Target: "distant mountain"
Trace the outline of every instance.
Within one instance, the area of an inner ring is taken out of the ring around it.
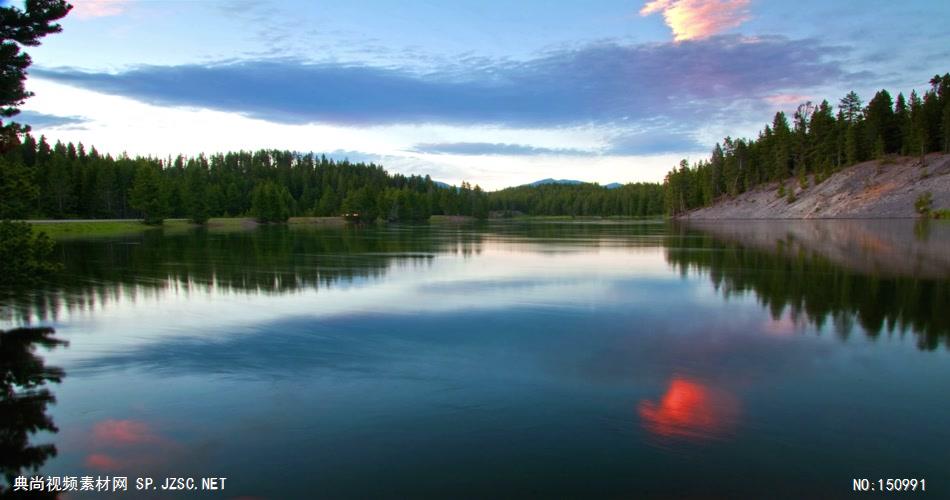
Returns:
[[[585,184],[585,182],[577,180],[561,179],[546,178],[541,180],[536,181],[526,185],[528,186],[535,187],[543,185],[553,184],[574,185]]]
[[[433,182],[437,187],[444,188],[449,188],[452,186],[444,182],[438,181],[433,181]]]
[[[559,179],[547,178],[524,185],[525,186],[535,187],[543,185],[557,184],[562,185],[573,185],[590,184],[587,182],[569,179]],[[613,182],[602,187],[609,189],[614,189],[622,187],[624,184]]]

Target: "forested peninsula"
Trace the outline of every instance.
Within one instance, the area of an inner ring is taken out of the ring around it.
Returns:
[[[944,213],[939,211],[950,207],[950,179],[945,168],[946,157],[935,153],[950,154],[950,74],[930,78],[930,88],[922,96],[913,90],[908,99],[900,92],[895,100],[887,90],[878,91],[866,106],[853,90],[839,101],[836,112],[827,99],[816,105],[810,102],[799,105],[790,122],[785,112],[777,112],[755,140],[727,138],[715,146],[709,159],[690,165],[685,159],[665,177],[664,184],[665,209],[669,215],[682,216],[700,208],[718,204],[744,205],[748,210],[707,210],[702,215],[709,218],[751,218],[772,216],[789,218],[822,217],[831,212],[840,217],[857,216],[901,217],[915,214]],[[861,162],[873,162],[859,173],[849,172],[836,176],[842,187],[818,195],[813,208],[837,196],[843,204],[829,204],[829,211],[784,210],[775,203],[764,203],[771,208],[763,213],[761,200],[782,198],[791,205],[832,177]],[[881,194],[909,190],[922,191],[898,210],[883,212],[874,204]],[[912,173],[878,177],[896,169],[912,169]],[[862,196],[864,201],[849,209],[847,203]],[[935,191],[917,189],[923,180]],[[753,191],[755,196],[737,199],[741,194]],[[860,186],[850,183],[856,178],[860,178]],[[874,175],[865,175],[869,168]]]

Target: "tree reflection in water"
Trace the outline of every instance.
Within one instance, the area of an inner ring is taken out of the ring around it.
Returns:
[[[950,226],[930,237],[930,244],[924,246],[909,236],[912,225],[895,223],[881,227],[862,221],[800,221],[793,223],[719,223],[693,224],[670,234],[666,244],[666,260],[683,275],[695,272],[707,274],[716,289],[726,298],[751,291],[762,305],[769,309],[774,320],[779,321],[787,311],[794,320],[802,318],[812,323],[820,331],[829,323],[841,339],[847,339],[856,323],[872,340],[883,333],[914,334],[920,349],[933,350],[942,345],[950,349],[950,275],[950,261],[945,250],[950,238]],[[885,232],[892,227],[908,231],[895,238]]]
[[[56,433],[58,429],[46,411],[48,405],[55,402],[55,398],[46,385],[50,382],[60,383],[65,374],[61,368],[46,366],[44,359],[36,354],[36,346],[51,349],[68,343],[54,337],[54,330],[50,328],[20,328],[7,331],[0,331],[0,416],[0,469],[7,484],[0,484],[0,497],[25,497],[22,492],[12,493],[12,487],[15,477],[37,470],[50,458],[57,454],[54,444],[33,444],[30,438],[35,434],[42,431]],[[49,492],[29,492],[29,498],[55,498],[57,494]]]

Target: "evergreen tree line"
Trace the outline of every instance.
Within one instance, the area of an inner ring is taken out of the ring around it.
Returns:
[[[613,189],[594,184],[545,184],[537,186],[518,186],[490,193],[489,198],[491,210],[506,213],[518,212],[530,215],[610,216],[646,216],[662,214],[664,209],[663,188],[659,183],[632,183]]]
[[[668,173],[664,181],[666,212],[673,215],[711,204],[725,196],[733,196],[765,183],[778,183],[778,195],[794,199],[795,185],[785,186],[793,177],[801,189],[807,188],[810,183],[820,183],[838,170],[857,163],[892,155],[921,156],[921,165],[925,164],[924,155],[931,152],[950,152],[950,73],[941,76],[937,75],[930,80],[931,88],[921,96],[913,90],[908,99],[900,92],[894,100],[888,91],[881,90],[865,105],[853,90],[838,102],[836,111],[826,99],[817,105],[807,102],[798,107],[790,123],[784,112],[777,112],[771,124],[766,126],[754,140],[725,138],[722,144],[716,144],[709,159],[691,165],[685,160]]]
[[[312,154],[270,150],[232,152],[207,156],[167,158],[138,157],[102,155],[92,148],[87,152],[84,146],[57,142],[51,147],[45,137],[35,138],[28,133],[17,146],[9,149],[0,159],[0,218],[142,218],[149,223],[159,223],[165,218],[188,218],[200,224],[210,217],[252,215],[263,221],[284,221],[291,216],[335,216],[347,214],[362,220],[424,220],[433,214],[488,217],[488,197],[480,188],[463,182],[461,187],[449,187],[436,183],[429,177],[390,174],[378,165],[334,160]]]

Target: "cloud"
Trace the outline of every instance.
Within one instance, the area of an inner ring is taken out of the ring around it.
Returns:
[[[58,127],[83,124],[88,121],[85,117],[77,116],[61,116],[26,110],[13,117],[13,121],[29,125],[34,128],[41,129]]]
[[[108,94],[119,95],[156,105],[200,108],[231,112],[275,122],[292,124],[319,123],[356,126],[429,123],[461,125],[496,125],[533,128],[596,124],[623,127],[648,118],[661,127],[676,121],[704,119],[728,102],[760,99],[778,92],[790,92],[842,80],[846,75],[836,60],[845,50],[812,40],[792,40],[782,37],[715,36],[704,40],[677,43],[632,45],[607,42],[547,53],[526,61],[495,60],[472,68],[445,67],[423,72],[405,68],[327,62],[311,63],[288,59],[251,60],[203,65],[141,66],[117,73],[96,73],[67,68],[34,68],[32,76]]]
[[[653,0],[644,5],[640,12],[641,16],[647,16],[657,13],[662,13],[665,23],[672,29],[675,41],[682,41],[700,39],[704,39],[740,25],[750,18],[746,9],[750,0]]]
[[[796,94],[792,94],[778,94],[767,96],[763,99],[774,106],[796,106],[812,99],[808,95]]]
[[[74,0],[72,3],[74,7],[71,14],[82,19],[114,16],[123,13],[129,4],[129,0]]]
[[[324,154],[328,158],[337,161],[341,161],[346,160],[352,163],[380,163],[383,157],[377,154],[351,150],[336,149],[332,151],[318,154]]]
[[[476,156],[492,156],[496,155],[513,156],[538,156],[542,155],[563,156],[586,156],[598,153],[596,151],[567,148],[549,148],[518,144],[471,142],[455,142],[453,143],[423,143],[414,145],[410,151],[415,152],[433,154],[446,154]]]
[[[672,132],[665,130],[649,130],[634,133],[626,132],[612,135],[608,134],[607,143],[604,147],[589,149],[540,147],[522,144],[473,142],[423,143],[414,145],[409,152],[443,155],[486,156],[582,156],[615,155],[625,156],[704,151],[710,148],[698,142],[692,134],[684,132]]]
[[[669,153],[681,153],[705,151],[711,148],[698,141],[694,134],[687,132],[662,129],[654,129],[639,132],[618,135],[610,139],[610,146],[602,153],[613,155],[655,155]]]

